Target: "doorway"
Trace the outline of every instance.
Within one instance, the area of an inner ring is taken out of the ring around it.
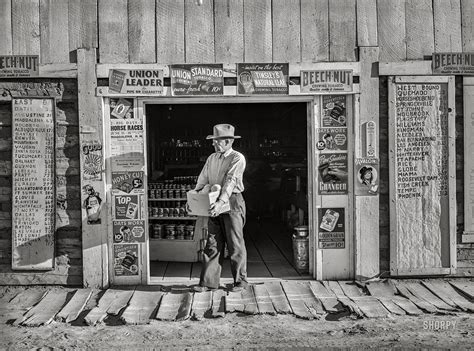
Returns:
[[[247,163],[244,179],[244,196],[247,208],[247,222],[244,229],[248,258],[248,279],[278,278],[297,279],[309,277],[308,273],[297,269],[293,255],[292,235],[296,226],[308,224],[308,204],[307,200],[308,186],[308,111],[306,102],[283,102],[277,103],[145,104],[148,189],[149,268],[150,282],[198,280],[201,268],[200,255],[207,226],[203,218],[189,217],[185,211],[185,192],[193,188],[197,177],[208,156],[214,151],[211,144],[205,137],[212,133],[212,126],[219,123],[230,123],[236,127],[236,133],[243,138],[236,140],[233,147],[245,155]],[[225,260],[222,273],[222,279],[231,278],[230,263]]]

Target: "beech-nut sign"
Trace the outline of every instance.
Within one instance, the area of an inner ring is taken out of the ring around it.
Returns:
[[[314,70],[310,71],[301,71],[300,93],[322,93],[326,92],[330,93],[351,92],[353,89],[353,74],[352,70]]]

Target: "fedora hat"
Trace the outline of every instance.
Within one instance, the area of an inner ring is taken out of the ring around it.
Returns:
[[[213,135],[209,135],[205,138],[208,139],[226,138],[230,138],[237,139],[242,137],[234,135],[235,129],[232,125],[228,124],[218,124],[213,127]]]

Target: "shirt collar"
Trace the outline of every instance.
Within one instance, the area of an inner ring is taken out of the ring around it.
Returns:
[[[230,154],[233,150],[232,147],[223,154],[224,158],[230,155]]]

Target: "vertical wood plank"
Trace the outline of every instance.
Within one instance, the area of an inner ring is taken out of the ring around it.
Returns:
[[[301,62],[300,26],[300,0],[273,0],[272,5],[273,6],[272,13],[273,30],[272,34],[273,42],[273,58],[274,62]]]
[[[376,0],[357,0],[357,34],[358,46],[378,46],[377,31],[377,15]]]
[[[0,1],[0,31],[3,35],[0,35],[0,55],[12,55],[12,9],[11,0]]]
[[[156,43],[155,30],[155,0],[128,0],[128,27],[129,31],[128,35],[129,51],[129,61],[132,63],[152,63],[156,61],[155,48]]]
[[[62,0],[40,0],[40,20],[41,42],[41,56],[40,60],[42,64],[49,63],[69,63],[69,49],[68,26],[68,3]]]
[[[330,61],[356,61],[356,49],[357,43],[356,36],[357,32],[356,27],[356,9],[355,0],[333,0],[329,2],[329,45]]]
[[[186,62],[193,63],[210,63],[215,62],[214,39],[214,25],[213,0],[204,0],[200,6],[196,4],[194,0],[185,0],[185,56]]]
[[[423,55],[431,56],[434,50],[434,34],[433,15],[432,0],[406,0],[406,30],[407,52],[407,60],[423,59]]]
[[[470,52],[474,51],[474,0],[461,0],[461,5],[462,27],[462,47],[464,52]]]
[[[215,0],[215,48],[216,62],[243,62],[243,32],[244,30],[243,25],[244,21],[243,12],[243,0],[235,0],[231,1],[227,0]]]
[[[433,0],[434,24],[434,52],[458,52],[462,51],[461,28],[461,23],[460,0]]]
[[[127,0],[99,0],[98,4],[99,22],[99,63],[128,63],[128,21]]]
[[[96,69],[96,50],[92,48],[90,49],[78,49],[77,55],[78,77],[78,99],[79,125],[85,127],[85,132],[80,132],[79,136],[80,142],[80,151],[85,143],[96,143],[104,146],[102,120],[101,99],[95,96],[97,84]],[[97,224],[88,224],[86,208],[82,208],[82,248],[83,270],[83,287],[102,288],[108,287],[108,270],[107,239],[108,233],[107,222],[105,218],[107,211],[103,208],[101,212],[101,223]],[[86,185],[92,185],[94,189],[105,202],[105,183],[101,180],[88,181],[81,177],[81,190]],[[81,175],[84,174],[83,168],[85,155],[81,152],[80,159]],[[84,192],[81,197],[81,204],[85,200],[87,195]]]
[[[369,278],[379,274],[379,196],[355,196],[355,217],[356,237],[357,241],[356,245],[356,279],[359,280]],[[378,131],[379,121],[379,81],[377,72],[374,68],[377,64],[379,55],[379,51],[378,47],[360,47],[360,54],[361,69],[360,78],[360,106],[359,123],[356,122],[355,128],[359,130],[359,135],[368,121],[375,121]],[[362,151],[365,149],[362,143],[363,138],[355,138],[355,151],[356,157],[361,157],[365,156]],[[379,155],[378,149],[375,155]],[[375,139],[378,140],[378,134]]]
[[[329,60],[329,20],[328,16],[329,12],[329,7],[328,0],[301,0],[301,49],[302,61],[317,62]]]
[[[182,63],[185,61],[184,20],[184,0],[156,0],[156,61],[159,63]]]
[[[405,23],[405,0],[378,0],[377,5],[378,41],[380,49],[380,61],[404,61],[406,58],[406,47],[405,38],[406,34]]]
[[[39,0],[16,0],[12,2],[12,14],[13,54],[28,55],[40,55],[40,39],[39,16]]]
[[[69,50],[73,51],[79,48],[98,48],[98,34],[97,7],[97,0],[83,0],[79,1],[75,0],[69,0],[68,4],[69,10],[68,22],[69,32]]]
[[[244,17],[245,21],[244,30],[244,62],[272,62],[272,25],[271,0],[244,0]]]

